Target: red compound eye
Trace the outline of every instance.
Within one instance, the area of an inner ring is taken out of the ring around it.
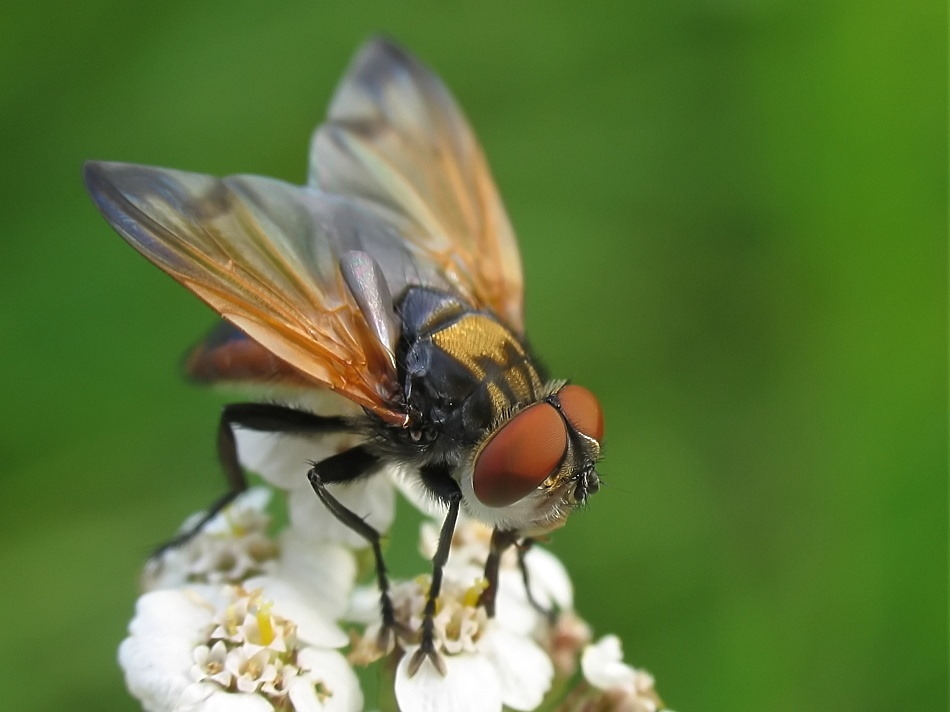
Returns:
[[[567,444],[567,434],[564,422],[554,407],[546,403],[540,403],[529,407],[516,415],[494,434],[479,454],[474,467],[473,482],[474,493],[479,501],[489,507],[504,507],[520,500],[540,485],[557,467],[564,455]]]
[[[572,384],[564,387],[559,391],[558,396],[562,411],[570,422],[578,431],[599,442],[601,441],[604,433],[604,415],[596,396],[590,391],[584,387]]]

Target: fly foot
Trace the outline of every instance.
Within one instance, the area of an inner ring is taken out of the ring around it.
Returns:
[[[414,676],[418,671],[424,662],[428,659],[443,678],[447,673],[447,669],[444,661],[441,655],[436,651],[431,633],[427,635],[424,633],[420,646],[413,654],[408,667],[408,672],[410,677]]]
[[[376,642],[378,648],[385,654],[391,653],[398,641],[410,641],[413,636],[412,631],[404,624],[394,620],[382,623],[379,631]]]

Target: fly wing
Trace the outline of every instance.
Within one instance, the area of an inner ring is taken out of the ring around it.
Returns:
[[[317,386],[330,388],[392,423],[406,422],[398,401],[394,348],[387,336],[371,325],[393,319],[393,315],[367,315],[365,308],[393,309],[376,297],[372,284],[366,286],[371,298],[361,299],[359,280],[348,285],[340,269],[340,256],[350,251],[365,251],[389,262],[395,271],[410,274],[421,270],[403,246],[397,217],[392,223],[340,197],[262,177],[236,176],[220,179],[198,174],[120,163],[88,163],[85,172],[87,186],[100,210],[119,233],[138,251],[177,280],[274,356]]]
[[[490,308],[518,333],[523,333],[523,285],[520,259],[514,235],[482,151],[463,114],[445,86],[434,73],[394,44],[377,38],[362,46],[339,86],[330,107],[328,121],[317,129],[311,145],[310,183],[329,192],[341,194],[402,216],[408,222],[403,236],[418,258],[435,264],[449,285],[479,308]],[[399,292],[389,279],[395,295]]]

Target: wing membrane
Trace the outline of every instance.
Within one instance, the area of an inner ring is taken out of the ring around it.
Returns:
[[[398,408],[394,353],[374,336],[340,273],[337,256],[347,249],[384,244],[399,255],[397,228],[336,197],[266,178],[243,175],[220,179],[198,174],[117,163],[89,163],[86,169],[87,185],[102,212],[129,243],[270,352],[319,384],[332,389],[394,423],[406,420]],[[403,260],[403,272],[416,268]]]
[[[334,96],[326,123],[317,129],[312,142],[310,182],[324,190],[357,198],[402,215],[406,220],[404,237],[416,254],[434,263],[450,285],[480,308],[491,308],[519,333],[523,332],[523,292],[520,259],[515,238],[481,149],[463,115],[448,90],[434,73],[390,42],[375,39],[367,43],[357,55]]]
[[[476,307],[492,309],[517,332],[523,332],[521,267],[516,242],[481,149],[453,98],[435,74],[389,42],[375,39],[361,49],[337,90],[326,122],[314,133],[309,186],[304,188],[257,176],[234,176],[222,179],[192,173],[117,163],[89,163],[86,168],[86,183],[101,211],[132,246],[188,288],[278,360],[274,362],[249,343],[205,350],[194,356],[193,370],[209,380],[230,376],[297,379],[330,388],[392,422],[405,424],[396,382],[393,299],[413,284],[458,291]]]

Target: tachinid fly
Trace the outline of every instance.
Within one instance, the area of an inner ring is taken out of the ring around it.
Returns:
[[[242,175],[223,178],[129,164],[89,162],[84,170],[87,187],[106,219],[133,247],[197,295],[226,320],[189,357],[187,369],[195,379],[298,390],[329,389],[361,407],[353,417],[329,417],[297,407],[255,402],[226,406],[219,425],[218,451],[231,490],[208,511],[208,519],[247,487],[235,444],[234,428],[301,434],[357,432],[363,442],[317,463],[304,475],[332,514],[366,539],[376,555],[385,645],[396,631],[377,531],[335,499],[325,484],[356,480],[393,461],[412,473],[448,508],[434,561],[422,641],[410,668],[414,673],[426,658],[443,669],[432,643],[432,617],[459,509],[494,527],[482,604],[493,614],[498,560],[504,549],[555,529],[600,486],[595,468],[605,425],[597,398],[584,387],[546,379],[524,340],[522,274],[515,238],[478,143],[449,91],[428,68],[389,41],[376,39],[362,46],[334,95],[327,120],[313,134],[308,182],[302,187],[263,177]]]

